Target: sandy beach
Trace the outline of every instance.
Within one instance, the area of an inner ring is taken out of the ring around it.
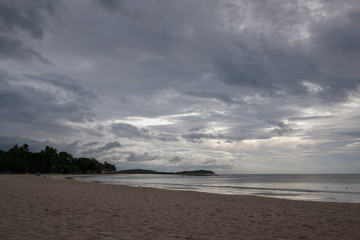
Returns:
[[[158,189],[80,182],[72,180],[54,178],[50,179],[44,176],[24,175],[0,175],[0,189],[1,193],[0,204],[0,229],[1,239],[114,239],[359,239],[360,233],[360,204],[295,201],[251,196],[237,196],[164,190]]]

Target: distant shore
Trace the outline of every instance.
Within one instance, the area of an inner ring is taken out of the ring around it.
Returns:
[[[208,170],[195,170],[189,171],[171,172],[161,172],[152,170],[142,169],[130,169],[128,170],[124,170],[118,171],[115,173],[120,174],[148,174],[167,175],[177,175],[196,176],[213,176],[217,175],[212,171]]]
[[[1,216],[0,221],[0,230],[2,238],[7,239],[151,239],[357,239],[360,234],[360,204],[295,201],[251,196],[238,196],[179,191],[173,191],[149,188],[100,184],[66,180],[60,176],[55,177],[27,175],[0,175],[0,188],[1,192],[0,205]]]

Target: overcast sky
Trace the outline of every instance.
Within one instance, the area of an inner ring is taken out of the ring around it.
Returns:
[[[243,0],[77,0],[0,0],[0,149],[7,150],[15,144],[29,143],[31,151],[38,151],[48,145],[77,156],[92,157],[115,164],[118,169],[141,168],[159,170],[209,169],[221,173],[360,173],[360,1],[356,0]]]

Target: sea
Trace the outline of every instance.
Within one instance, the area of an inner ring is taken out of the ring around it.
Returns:
[[[360,203],[360,174],[229,174],[210,176],[193,176],[171,175],[147,174],[116,174],[114,175],[98,175],[87,177],[79,177],[73,178],[76,180],[109,184],[115,184],[126,185],[136,187],[148,187],[172,190],[194,191],[221,194],[242,195],[251,195],[276,198],[310,201],[333,202],[341,202]]]

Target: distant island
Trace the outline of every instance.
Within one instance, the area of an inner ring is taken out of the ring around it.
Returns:
[[[129,169],[131,170],[126,170],[118,171],[115,173],[122,174],[169,174],[178,175],[197,176],[212,176],[216,175],[213,171],[207,170],[196,170],[190,171],[172,172],[160,172],[151,170],[139,169]]]

